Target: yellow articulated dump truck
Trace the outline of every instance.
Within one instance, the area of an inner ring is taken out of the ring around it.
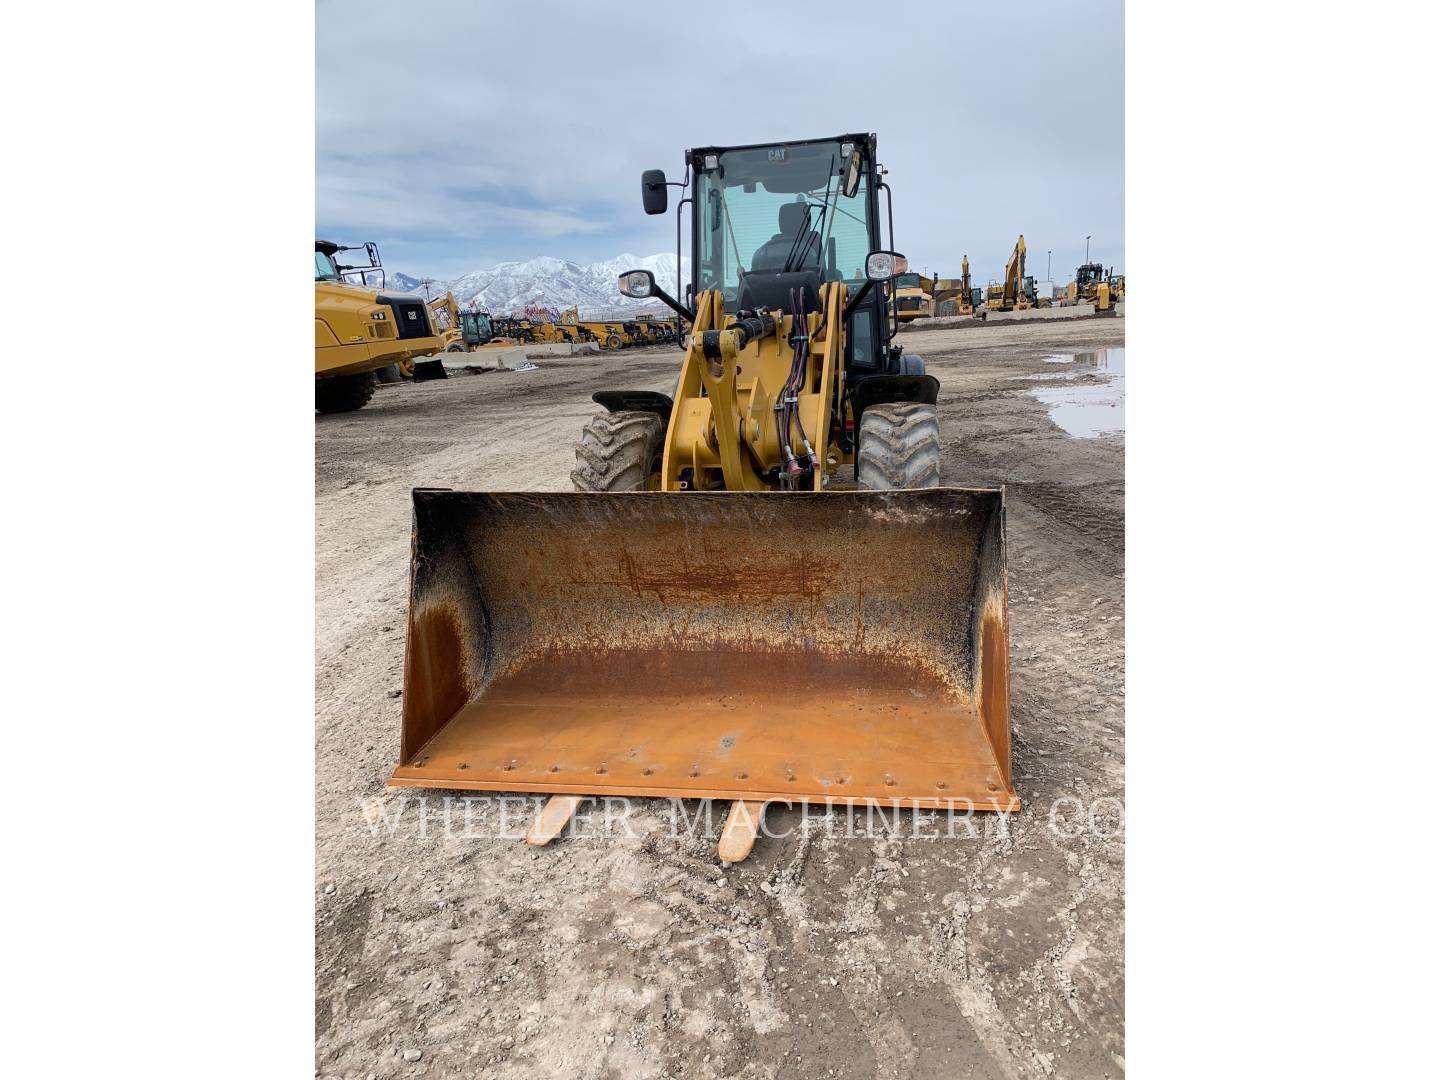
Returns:
[[[892,283],[893,306],[895,317],[901,322],[930,317],[933,313],[932,300],[934,284],[932,279],[913,272],[906,272],[897,275]]]
[[[329,413],[358,410],[368,403],[375,389],[375,371],[441,350],[444,344],[434,331],[424,299],[412,294],[386,292],[383,271],[375,244],[364,244],[369,263],[349,266],[337,261],[336,255],[357,249],[317,239],[315,243],[316,410]],[[369,279],[379,275],[378,285]]]
[[[580,802],[599,795],[730,800],[717,854],[728,862],[747,856],[769,802],[1002,811],[1020,808],[1011,772],[1004,498],[1000,488],[942,486],[937,379],[891,341],[888,292],[905,262],[882,237],[875,135],[852,134],[805,141],[688,150],[693,307],[667,294],[648,270],[619,276],[624,296],[664,303],[690,328],[673,396],[619,385],[593,395],[601,410],[580,431],[570,492],[536,494],[416,489],[399,761],[390,786],[549,794],[528,835],[539,846],[561,834]],[[644,210],[664,214],[669,186],[662,170],[642,174]]]

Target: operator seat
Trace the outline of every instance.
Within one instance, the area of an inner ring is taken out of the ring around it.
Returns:
[[[807,203],[801,201],[784,204],[779,208],[779,232],[758,248],[751,262],[751,271],[783,271],[786,260],[794,251],[795,259],[790,270],[819,269],[821,265],[821,246],[819,236],[808,224]],[[803,227],[804,235],[796,239]]]

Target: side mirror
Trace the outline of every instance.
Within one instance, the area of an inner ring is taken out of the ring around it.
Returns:
[[[867,256],[865,269],[867,281],[876,283],[888,281],[899,273],[905,272],[908,268],[908,262],[904,256],[892,251],[874,251]]]
[[[619,290],[623,296],[634,299],[657,299],[665,304],[683,318],[692,323],[696,320],[694,312],[682,306],[656,283],[653,273],[647,270],[638,269],[625,272],[619,275]]]
[[[619,275],[619,288],[622,295],[635,299],[646,299],[655,295],[655,283],[653,273],[647,270],[632,270]]]
[[[842,194],[848,198],[852,198],[857,194],[860,180],[861,155],[852,144],[846,144],[850,149],[843,157],[841,165],[841,173],[842,177],[841,188]]]
[[[653,169],[642,172],[642,201],[645,213],[649,215],[658,215],[666,212],[668,205],[668,191],[664,170]]]

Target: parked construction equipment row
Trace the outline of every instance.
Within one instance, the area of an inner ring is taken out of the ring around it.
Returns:
[[[934,278],[912,273],[897,277],[891,314],[898,323],[929,317],[984,317],[991,312],[1014,312],[1043,308],[1088,305],[1096,312],[1113,311],[1116,304],[1123,302],[1125,278],[1097,262],[1086,262],[1077,268],[1075,279],[1068,284],[1063,298],[1040,290],[1035,277],[1026,271],[1026,243],[1023,234],[1018,237],[1001,278],[981,287],[972,285],[968,255],[962,257],[962,275],[958,278]]]
[[[630,319],[581,321],[575,307],[559,313],[532,305],[519,315],[495,315],[479,310],[462,311],[452,292],[427,300],[412,292],[387,290],[383,265],[376,244],[349,246],[319,239],[315,240],[316,324],[316,410],[323,413],[354,411],[369,403],[377,383],[447,378],[440,354],[511,348],[525,344],[590,343],[607,350],[645,345],[678,344],[682,335],[678,317],[643,314]],[[342,263],[339,258],[352,251],[364,251],[365,262]]]

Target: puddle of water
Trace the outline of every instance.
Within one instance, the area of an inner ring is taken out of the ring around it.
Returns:
[[[1124,433],[1124,348],[1073,354],[1064,358],[1045,357],[1047,362],[1070,362],[1076,364],[1076,374],[1089,371],[1103,379],[1103,383],[1052,388],[1037,388],[1029,391],[1036,399],[1049,406],[1050,419],[1072,437],[1091,438],[1106,434]]]
[[[1043,358],[1044,363],[1059,364],[1068,364],[1074,362],[1075,356],[1068,354],[1062,355],[1058,355],[1047,356]]]

